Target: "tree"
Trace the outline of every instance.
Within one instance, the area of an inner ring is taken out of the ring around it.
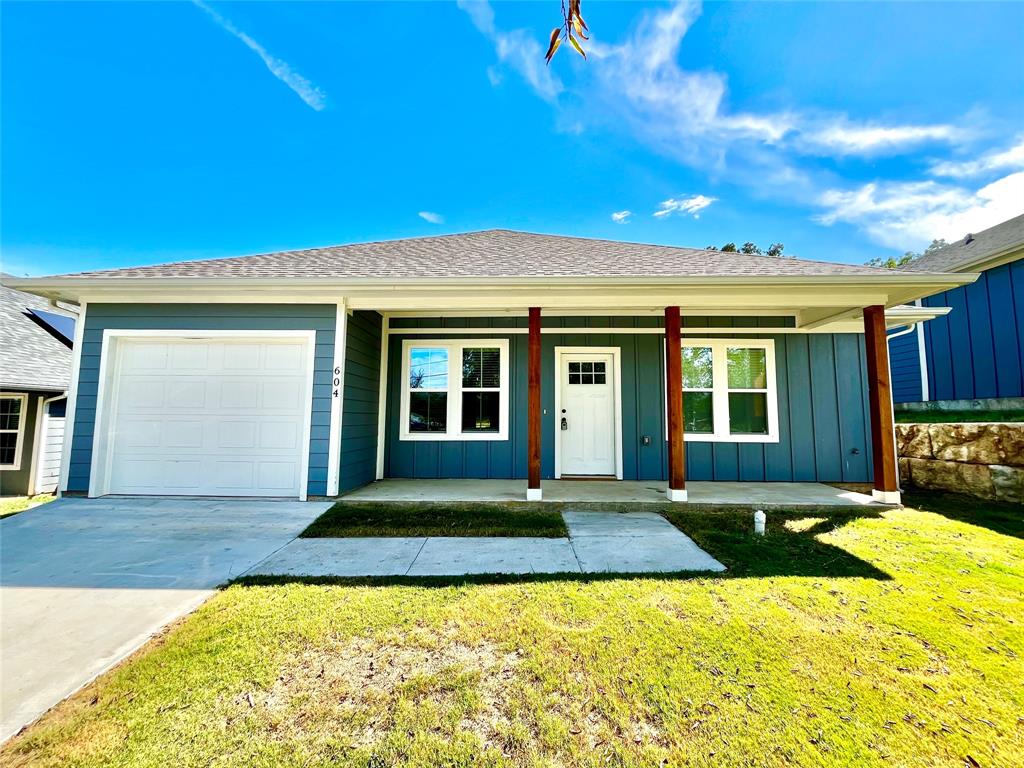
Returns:
[[[707,246],[706,250],[718,251],[732,253],[736,252],[753,255],[764,255],[779,258],[793,258],[783,253],[784,249],[784,243],[772,243],[767,249],[763,250],[753,242],[748,241],[738,248],[734,242],[729,242],[720,247],[712,245]]]
[[[949,245],[944,239],[933,239],[932,243],[921,253],[910,251],[905,252],[902,256],[885,258],[877,257],[865,262],[865,265],[890,269],[898,269],[919,258],[923,255],[926,255]]]
[[[568,0],[568,7],[566,0],[561,1],[563,21],[562,25],[553,29],[550,36],[549,47],[545,55],[545,61],[548,65],[564,40],[568,40],[575,50],[586,60],[587,56],[579,40],[589,40],[587,33],[589,29],[580,12],[581,0]]]

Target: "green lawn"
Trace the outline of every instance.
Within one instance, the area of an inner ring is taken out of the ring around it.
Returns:
[[[29,497],[25,496],[0,497],[0,519],[22,512],[30,508],[53,500],[54,496],[46,494]]]
[[[896,411],[894,415],[896,423],[969,423],[992,422],[1024,422],[1024,411],[1015,410],[992,411],[988,410],[944,411],[938,410],[931,410],[927,411]]]
[[[770,514],[768,536],[754,538],[747,515],[677,516],[677,522],[731,569],[724,577],[508,580],[504,583],[376,582],[234,584],[132,659],[50,713],[0,754],[2,765],[123,766],[527,766],[1017,766],[1024,747],[1024,535],[1019,508],[929,495],[919,504],[954,516],[908,508],[875,515],[816,518]]]
[[[567,533],[562,516],[557,510],[487,503],[428,505],[412,503],[371,503],[339,502],[310,525],[301,535],[308,538],[382,536],[512,536],[565,537]]]

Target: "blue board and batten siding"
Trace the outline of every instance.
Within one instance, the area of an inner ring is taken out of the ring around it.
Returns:
[[[951,307],[950,314],[924,323],[924,333],[929,401],[992,398],[1024,397],[1024,259],[982,272],[977,282],[926,298],[921,303],[928,307]],[[912,402],[921,400],[919,352],[916,333],[892,341],[891,353],[895,402]]]
[[[434,478],[526,478],[526,368],[527,338],[525,334],[460,335],[459,328],[523,327],[525,318],[393,319],[390,325],[385,474],[389,477]],[[780,441],[776,443],[687,442],[687,478],[694,480],[741,481],[829,481],[866,482],[871,480],[870,435],[863,336],[858,334],[771,334],[771,327],[792,327],[792,318],[685,317],[684,328],[692,332],[701,327],[735,327],[737,338],[772,338],[775,342]],[[431,334],[428,338],[508,338],[510,354],[510,420],[508,441],[404,441],[399,439],[403,339],[428,337],[401,333],[401,327],[443,328],[451,333]],[[667,450],[664,438],[663,338],[660,334],[602,333],[601,327],[661,327],[660,317],[572,318],[544,317],[544,327],[588,328],[585,334],[544,333],[542,346],[542,477],[554,477],[554,347],[559,346],[611,346],[621,348],[622,390],[623,478],[634,480],[661,480],[667,476]],[[650,445],[642,445],[644,435],[651,437]]]
[[[374,311],[354,311],[347,320],[340,476],[340,489],[343,493],[375,480],[378,437],[378,417],[382,316]]]
[[[89,486],[103,330],[108,329],[143,330],[228,330],[243,331],[266,330],[314,330],[316,334],[312,411],[307,492],[309,496],[326,495],[336,311],[336,305],[212,304],[90,304],[87,309],[82,345],[77,401],[67,491],[87,493]]]

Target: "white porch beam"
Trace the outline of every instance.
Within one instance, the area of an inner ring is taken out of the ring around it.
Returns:
[[[331,388],[330,426],[328,452],[327,496],[338,496],[340,481],[340,470],[343,420],[344,382],[346,355],[348,314],[345,301],[341,300],[336,306],[335,340]]]

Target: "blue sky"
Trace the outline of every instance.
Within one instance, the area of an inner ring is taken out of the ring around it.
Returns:
[[[587,63],[563,47],[549,68],[543,65],[544,41],[561,16],[557,0],[524,3],[3,3],[0,226],[4,272],[40,274],[500,227],[691,246],[731,241],[785,242],[787,251],[808,258],[860,262],[984,228],[1024,211],[1024,4],[948,3],[583,3],[593,37]]]

